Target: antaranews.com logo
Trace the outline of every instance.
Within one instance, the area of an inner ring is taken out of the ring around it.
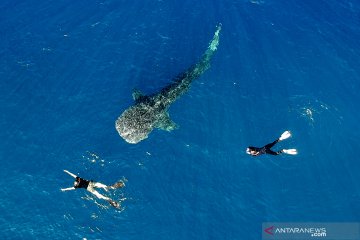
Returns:
[[[286,234],[288,235],[301,234],[303,238],[304,233],[305,235],[306,233],[307,237],[326,237],[326,228],[318,228],[310,227],[312,228],[292,227],[280,227],[272,226],[265,229],[264,232],[271,235],[279,235]]]
[[[279,223],[262,223],[262,239],[290,239],[324,239],[328,240],[332,239],[337,240],[360,240],[360,223]]]

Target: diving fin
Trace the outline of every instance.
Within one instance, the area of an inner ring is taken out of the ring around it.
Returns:
[[[286,131],[283,133],[282,134],[279,139],[279,141],[285,140],[286,139],[290,137],[291,137],[291,135],[290,131]]]
[[[294,155],[298,154],[297,153],[297,150],[295,149],[283,149],[282,151],[287,154]]]

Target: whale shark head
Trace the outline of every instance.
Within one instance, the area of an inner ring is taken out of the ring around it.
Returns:
[[[156,120],[156,115],[150,107],[143,104],[136,104],[122,113],[115,123],[115,126],[119,134],[123,139],[129,143],[133,143],[134,144],[139,142],[147,138],[149,133],[153,130]]]
[[[126,142],[130,143],[135,144],[147,138],[154,128],[159,128],[167,131],[171,131],[177,127],[175,123],[171,120],[167,112],[167,108],[163,105],[161,101],[154,101],[154,99],[146,97],[143,101],[139,101],[138,103],[124,111],[116,121],[115,126],[119,134]]]

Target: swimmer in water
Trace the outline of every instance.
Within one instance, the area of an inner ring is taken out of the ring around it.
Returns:
[[[64,170],[64,172],[75,178],[74,186],[72,187],[66,188],[62,188],[61,191],[64,191],[75,190],[79,188],[83,188],[85,189],[97,197],[97,198],[105,200],[109,202],[112,206],[116,208],[120,208],[120,204],[112,199],[101,194],[97,191],[96,192],[95,188],[101,188],[107,191],[111,189],[121,188],[125,186],[125,183],[122,181],[118,182],[113,185],[109,186],[107,186],[99,182],[95,182],[91,180],[90,181],[79,177],[72,173],[67,170]]]
[[[253,156],[258,156],[263,154],[278,155],[282,153],[293,155],[295,155],[297,154],[297,150],[295,149],[283,149],[279,151],[276,152],[271,150],[272,147],[277,143],[290,137],[291,135],[290,131],[285,131],[280,137],[280,138],[271,143],[264,146],[260,148],[256,147],[250,146],[246,149],[246,153]]]

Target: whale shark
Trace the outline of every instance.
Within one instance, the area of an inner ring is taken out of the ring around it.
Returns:
[[[221,28],[221,23],[216,28],[214,35],[207,49],[198,62],[174,78],[171,84],[167,85],[158,92],[151,95],[145,95],[136,89],[132,95],[135,102],[134,105],[125,110],[118,118],[115,123],[115,127],[121,137],[128,143],[135,144],[147,138],[154,128],[157,128],[168,131],[172,131],[178,127],[170,118],[168,112],[170,105],[182,95],[189,90],[192,81],[200,77],[210,66],[210,62],[217,49],[219,42],[219,35]]]

